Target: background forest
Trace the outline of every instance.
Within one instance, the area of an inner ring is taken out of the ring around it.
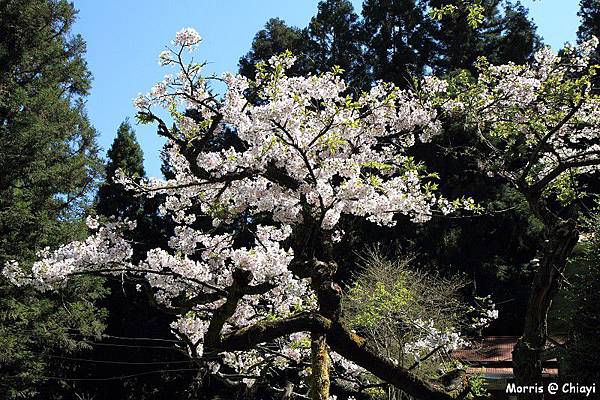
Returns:
[[[522,343],[530,344],[547,336],[565,339],[555,351],[560,363],[560,379],[592,384],[599,381],[600,361],[600,276],[597,196],[600,190],[597,172],[577,165],[577,175],[515,185],[505,174],[490,173],[492,163],[502,157],[502,168],[517,173],[523,169],[525,143],[504,142],[501,157],[487,151],[471,127],[448,114],[442,118],[441,133],[428,142],[418,142],[407,149],[406,158],[445,199],[475,199],[470,211],[433,215],[429,221],[415,224],[408,215],[397,217],[395,226],[382,226],[355,215],[343,215],[338,224],[345,237],[334,248],[336,282],[341,282],[343,316],[353,329],[373,341],[375,350],[394,358],[419,336],[411,326],[414,321],[432,321],[436,328],[459,327],[473,338],[485,336],[523,336]],[[135,121],[124,117],[104,161],[100,155],[96,131],[86,115],[85,102],[91,88],[93,71],[87,68],[85,38],[71,32],[78,13],[73,4],[62,0],[0,0],[0,268],[8,268],[13,259],[30,268],[44,248],[55,249],[74,240],[83,240],[95,230],[86,215],[97,216],[100,221],[114,221],[114,217],[138,221],[129,238],[133,260],[141,260],[150,249],[167,246],[178,225],[160,208],[167,195],[144,197],[124,189],[120,170],[142,185],[146,180],[142,152],[135,135],[136,124],[157,121],[142,112]],[[117,399],[308,398],[290,370],[302,370],[301,364],[261,376],[266,381],[251,385],[213,377],[182,345],[182,338],[173,332],[174,314],[153,300],[147,281],[131,274],[78,274],[57,291],[15,285],[4,273],[0,280],[0,399]],[[253,81],[260,80],[271,57],[290,51],[297,59],[288,72],[293,78],[336,71],[346,81],[348,99],[357,98],[383,80],[401,89],[424,90],[423,77],[434,76],[465,88],[489,72],[481,65],[528,64],[544,46],[526,9],[517,1],[479,0],[477,22],[462,0],[365,0],[359,14],[348,0],[322,0],[307,27],[294,27],[277,18],[270,19],[254,37],[251,48],[239,58],[239,74]],[[332,381],[331,394],[340,399],[399,399],[409,395],[374,377],[368,384],[344,381],[340,380]],[[447,351],[414,359],[402,353],[401,364],[421,379],[439,379],[458,366]],[[547,333],[529,327],[531,307],[546,262],[554,272],[541,303],[548,302]],[[578,44],[600,35],[600,2],[580,0]],[[234,131],[225,131],[205,145],[214,151],[242,146]],[[232,224],[243,246],[261,217],[240,218]],[[169,142],[162,151],[164,179],[174,179],[177,175]],[[559,95],[577,103],[580,87],[559,85]],[[195,230],[212,231],[211,220],[198,208]],[[593,70],[583,87],[589,83],[590,97],[598,94],[598,78]],[[474,399],[481,395],[476,379],[467,395]],[[263,99],[249,88],[251,103],[260,104]],[[593,126],[597,137],[581,147],[597,146],[599,126]],[[433,9],[455,9],[438,18]],[[598,47],[591,54],[593,64],[600,59]],[[204,119],[188,109],[184,117]],[[549,94],[545,104],[553,105],[556,99]]]

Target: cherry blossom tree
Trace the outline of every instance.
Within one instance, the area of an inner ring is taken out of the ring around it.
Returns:
[[[464,73],[445,81],[431,76],[425,86],[425,90],[446,116],[453,120],[457,118],[479,138],[477,147],[469,153],[477,155],[480,167],[490,175],[507,181],[523,195],[534,215],[544,224],[546,241],[539,250],[539,257],[532,262],[536,267],[524,323],[524,331],[513,352],[514,370],[518,384],[527,385],[541,382],[543,353],[547,336],[547,317],[553,297],[562,284],[564,269],[578,239],[581,226],[577,218],[581,213],[576,204],[590,198],[585,180],[597,175],[600,164],[600,98],[592,83],[598,67],[590,64],[589,54],[598,46],[595,38],[577,48],[568,46],[557,56],[548,48],[541,49],[530,64],[492,66],[484,59],[480,60],[476,80]],[[597,188],[590,188],[597,194]]]
[[[135,229],[135,221],[87,219],[93,233],[85,240],[42,252],[28,273],[13,261],[3,271],[15,284],[33,284],[41,290],[52,290],[72,276],[83,274],[112,274],[144,277],[139,288],[150,293],[161,306],[178,317],[171,326],[199,367],[228,382],[239,380],[248,385],[260,378],[265,366],[277,368],[300,362],[304,354],[310,353],[311,398],[329,400],[331,362],[356,375],[368,373],[417,398],[436,399],[452,398],[441,381],[426,381],[371,350],[366,340],[347,328],[340,318],[342,290],[336,279],[335,246],[345,239],[338,222],[343,215],[357,216],[381,225],[395,225],[398,216],[406,216],[417,224],[429,220],[433,212],[448,213],[460,208],[475,208],[471,199],[449,201],[434,192],[430,177],[405,151],[415,143],[429,141],[441,128],[435,109],[421,98],[381,81],[360,96],[352,97],[336,71],[302,77],[286,76],[295,59],[287,53],[258,65],[255,81],[225,73],[222,77],[202,75],[204,66],[188,56],[202,40],[196,31],[189,28],[178,32],[171,48],[159,54],[159,64],[173,70],[147,94],[135,98],[139,121],[158,124],[158,133],[168,139],[166,156],[172,178],[167,180],[150,179],[139,182],[121,174],[118,179],[129,189],[149,197],[161,195],[161,212],[171,217],[175,226],[168,248],[154,248],[138,261],[126,231]],[[447,341],[447,333],[432,328],[427,340],[450,347],[459,340]],[[214,84],[226,87],[222,97],[210,89]]]

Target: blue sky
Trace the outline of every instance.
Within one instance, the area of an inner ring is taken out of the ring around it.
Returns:
[[[127,117],[134,121],[135,112],[131,100],[140,92],[146,92],[166,73],[157,65],[157,56],[172,39],[177,31],[187,26],[196,28],[204,39],[196,57],[210,62],[209,72],[237,71],[237,62],[249,49],[255,33],[272,17],[282,18],[290,25],[304,27],[316,12],[318,0],[126,0],[74,0],[75,5],[79,10],[79,17],[73,32],[82,34],[87,43],[87,61],[94,78],[92,91],[87,101],[87,111],[92,123],[100,133],[99,142],[104,151],[110,146],[120,123]],[[574,41],[579,21],[577,17],[578,0],[526,0],[522,3],[528,7],[541,35],[554,48],[559,48],[567,41]],[[145,156],[145,168],[149,176],[160,176],[159,151],[164,141],[156,135],[154,126],[134,126]],[[352,0],[359,11],[363,0]]]

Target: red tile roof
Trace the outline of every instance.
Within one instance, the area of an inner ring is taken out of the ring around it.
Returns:
[[[467,374],[480,374],[485,376],[485,377],[498,379],[505,378],[509,379],[513,377],[513,372],[512,367],[503,368],[483,367],[474,367],[470,368],[467,368]],[[545,377],[558,375],[558,368],[543,368],[542,375]]]
[[[458,350],[452,353],[453,357],[469,363],[492,362],[512,361],[512,351],[518,337],[510,336],[492,336],[490,337],[486,337],[480,342],[476,342],[472,343],[472,347]]]
[[[479,341],[472,342],[472,346],[468,348],[460,349],[452,353],[453,357],[463,362],[469,366],[466,373],[482,374],[487,377],[499,379],[504,378],[512,378],[513,374],[512,369],[512,350],[517,341],[518,337],[514,336],[488,336]],[[557,360],[552,359],[544,362],[544,368],[543,375],[550,376],[558,375]],[[564,340],[555,338],[553,341],[561,342]],[[547,348],[553,347],[552,343],[548,343]]]

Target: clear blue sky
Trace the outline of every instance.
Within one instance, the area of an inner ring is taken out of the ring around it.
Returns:
[[[92,123],[100,133],[99,142],[104,151],[110,146],[120,123],[128,116],[133,123],[135,112],[131,100],[140,92],[146,92],[166,73],[157,65],[157,56],[171,40],[177,31],[185,27],[195,27],[204,39],[196,57],[211,62],[211,72],[237,71],[237,62],[249,49],[255,33],[272,17],[282,18],[290,25],[304,27],[316,12],[318,0],[126,0],[74,0],[75,5],[80,11],[74,32],[82,34],[87,43],[87,61],[94,78],[92,91],[87,102],[87,110]],[[526,0],[522,3],[529,7],[539,32],[552,47],[559,48],[567,41],[574,41],[575,33],[579,23],[577,15],[578,0]],[[146,172],[150,176],[160,176],[159,152],[163,142],[156,134],[154,126],[135,126],[137,137],[144,151]],[[359,11],[363,0],[352,0]]]

